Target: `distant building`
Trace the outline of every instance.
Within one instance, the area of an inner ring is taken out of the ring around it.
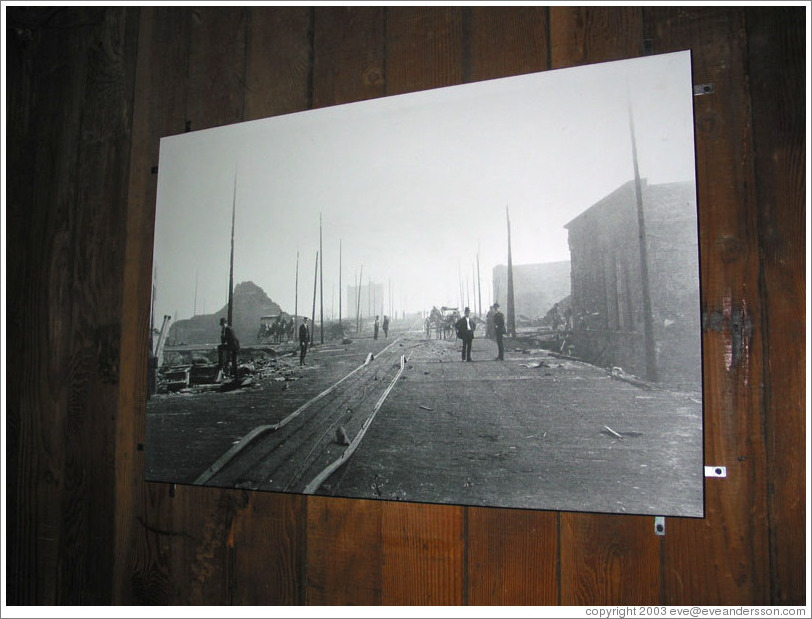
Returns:
[[[344,317],[352,319],[358,318],[360,310],[360,317],[366,320],[373,317],[377,314],[382,316],[384,313],[383,309],[388,303],[384,295],[384,284],[371,282],[370,284],[360,286],[360,291],[358,286],[352,285],[347,285],[347,307],[343,311]]]
[[[638,203],[634,180],[626,183],[566,224],[571,256],[571,304],[573,312],[573,330],[571,342],[578,357],[602,367],[618,367],[641,378],[697,390],[701,389],[701,328],[696,195],[691,182],[650,185],[643,179],[641,183],[642,219],[638,215]],[[649,276],[644,278],[643,259]]]
[[[548,263],[513,265],[514,298],[515,314],[520,327],[523,321],[540,321],[555,304],[570,294],[570,261],[557,261]],[[496,265],[493,270],[493,298],[500,303],[503,312],[507,312],[507,265]]]

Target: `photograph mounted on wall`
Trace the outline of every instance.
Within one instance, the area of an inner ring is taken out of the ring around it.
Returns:
[[[161,138],[155,221],[147,399],[146,477],[147,481],[338,497],[525,509],[703,518],[704,510],[702,343],[691,54],[684,51],[471,83],[317,109]]]

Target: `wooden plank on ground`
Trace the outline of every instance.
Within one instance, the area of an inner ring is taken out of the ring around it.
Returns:
[[[805,564],[804,552],[807,517],[803,494],[809,455],[803,459],[807,435],[804,369],[807,361],[803,345],[806,330],[805,295],[809,279],[802,266],[806,260],[805,221],[805,171],[807,167],[804,137],[806,124],[804,91],[806,14],[803,7],[750,7],[746,11],[749,78],[753,115],[753,135],[761,274],[761,298],[764,308],[761,326],[764,336],[764,371],[763,375],[767,440],[770,538],[770,604],[807,605],[803,573],[810,567]]]
[[[663,548],[663,602],[670,604],[763,604],[768,601],[769,569],[766,497],[765,439],[762,412],[762,309],[759,297],[759,267],[757,217],[751,146],[751,121],[746,69],[746,48],[744,14],[741,8],[714,7],[654,7],[646,9],[646,30],[655,54],[691,49],[694,84],[713,84],[713,93],[694,97],[703,325],[704,417],[705,455],[707,465],[727,467],[727,477],[706,479],[706,510],[704,519],[674,519],[668,526]]]
[[[174,505],[169,485],[145,483],[146,423],[146,406],[148,390],[148,355],[152,277],[152,258],[160,137],[182,133],[185,127],[186,87],[190,15],[187,9],[142,7],[140,17],[138,59],[135,80],[126,229],[126,243],[123,291],[119,397],[116,433],[116,514],[114,603],[122,605],[170,604],[173,577],[170,558],[178,537],[172,527],[172,510]]]
[[[656,604],[659,600],[659,542],[654,533],[653,519],[635,516],[563,513],[561,517],[560,551],[561,555],[560,575],[561,603],[566,605],[615,604]],[[556,69],[639,57],[644,52],[642,8],[586,7],[551,7],[550,12],[551,54],[551,68]]]

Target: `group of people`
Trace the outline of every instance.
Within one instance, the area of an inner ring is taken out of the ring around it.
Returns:
[[[376,314],[374,324],[373,339],[376,340],[378,339],[379,331],[381,325],[379,320],[380,316]],[[382,326],[384,333],[385,338],[388,338],[388,334],[390,321],[388,316],[384,314]]]
[[[456,321],[455,326],[457,337],[462,340],[462,344],[461,357],[463,362],[472,362],[471,354],[476,324],[475,320],[470,316],[470,307],[464,307],[464,314],[460,319]],[[501,312],[499,303],[495,302],[491,307],[488,313],[486,332],[486,337],[491,337],[491,330],[496,340],[497,346],[497,356],[495,360],[504,361],[504,352],[503,337],[506,332],[504,314]]]

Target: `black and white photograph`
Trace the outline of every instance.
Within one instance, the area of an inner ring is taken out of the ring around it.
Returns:
[[[147,401],[146,480],[152,481],[337,497],[508,508],[704,518],[703,416],[700,281],[691,53],[684,51],[495,79],[311,110],[164,137],[160,144],[155,215]]]

